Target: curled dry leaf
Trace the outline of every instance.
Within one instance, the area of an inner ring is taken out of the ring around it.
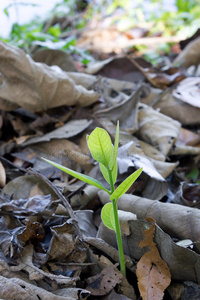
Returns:
[[[200,37],[197,38],[189,43],[184,49],[175,59],[173,62],[173,65],[181,65],[187,68],[192,65],[198,66],[200,63],[200,55],[199,51],[200,43]]]
[[[191,183],[181,182],[181,183],[177,192],[176,193],[173,201],[178,204],[184,205],[186,206],[200,208],[200,196],[199,198],[200,192],[200,185]]]
[[[198,209],[175,204],[164,203],[157,201],[150,200],[146,198],[142,198],[137,196],[126,194],[119,198],[118,203],[118,208],[121,210],[128,211],[136,214],[138,219],[144,219],[147,217],[152,217],[156,222],[163,230],[171,235],[176,237],[180,239],[190,239],[194,242],[200,241],[200,213]],[[101,191],[97,194],[99,194],[101,202],[104,204],[109,202],[109,196],[105,192]],[[196,247],[200,252],[200,247],[199,243],[196,243]]]
[[[69,78],[66,72],[57,72],[55,69],[44,64],[34,62],[31,57],[27,55],[20,49],[5,43],[6,42],[0,41],[0,71],[3,76],[3,83],[0,87],[0,108],[4,110],[10,110],[22,107],[31,111],[44,111],[50,108],[66,105],[70,106],[75,105],[87,106],[97,101],[99,96],[95,91],[89,91],[82,86],[77,86],[72,79]]]
[[[0,188],[3,188],[5,186],[6,182],[6,173],[3,165],[0,160]]]
[[[166,262],[161,259],[159,252],[154,241],[155,228],[155,221],[151,218],[146,218],[147,221],[153,223],[150,228],[144,231],[145,239],[139,243],[140,248],[148,247],[149,251],[144,254],[138,262],[137,267],[136,273],[138,280],[138,286],[143,300],[151,299],[152,300],[162,300],[163,298],[165,289],[168,287],[171,281],[171,277],[170,273],[169,268]]]

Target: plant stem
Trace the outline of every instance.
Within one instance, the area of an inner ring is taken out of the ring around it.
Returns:
[[[112,199],[112,204],[114,217],[115,227],[117,242],[119,255],[120,269],[121,271],[125,278],[126,276],[126,271],[125,264],[123,247],[121,233],[119,221],[118,215],[117,202],[118,199],[114,199],[113,201]],[[107,168],[109,177],[111,191],[111,195],[114,191],[114,187],[112,174],[109,168]]]
[[[117,202],[116,199],[112,201],[113,212],[114,216],[115,225],[116,235],[118,247],[119,257],[120,265],[120,269],[125,278],[126,276],[126,272],[124,256],[123,246],[122,242],[120,226],[119,222],[117,206]]]

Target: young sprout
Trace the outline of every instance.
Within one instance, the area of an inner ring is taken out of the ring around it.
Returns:
[[[111,202],[104,205],[101,212],[101,218],[104,224],[110,229],[115,231],[117,240],[119,255],[120,268],[124,276],[126,276],[126,272],[125,265],[123,247],[121,233],[118,215],[117,204],[118,199],[126,192],[139,176],[142,171],[142,167],[133,173],[127,178],[115,189],[114,187],[117,177],[117,159],[119,139],[119,121],[117,124],[114,146],[112,143],[109,135],[106,130],[98,127],[93,130],[91,134],[87,136],[88,147],[92,156],[99,164],[100,170],[105,179],[110,185],[110,190],[108,190],[97,180],[93,178],[83,174],[74,171],[61,165],[44,158],[43,159],[49,163],[72,176],[96,187],[107,192],[110,196]]]

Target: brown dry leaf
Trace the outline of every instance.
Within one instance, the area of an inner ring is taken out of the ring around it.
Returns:
[[[67,72],[76,72],[76,68],[72,59],[72,58],[66,51],[49,49],[42,49],[33,54],[32,58],[37,62],[41,62],[46,64],[50,66],[55,65],[59,66],[61,69]]]
[[[181,128],[179,134],[178,139],[177,137],[176,145],[179,144],[187,145],[192,146],[196,146],[199,142],[200,144],[200,135],[195,133],[190,130],[183,128]]]
[[[192,207],[200,208],[200,196],[199,198],[200,192],[200,185],[198,184],[183,182],[181,182],[178,190],[177,191],[173,200],[175,203],[187,206]]]
[[[99,96],[95,91],[89,91],[82,86],[77,86],[68,76],[66,72],[55,70],[55,69],[44,64],[34,62],[31,57],[25,54],[25,52],[18,48],[7,44],[1,40],[0,45],[0,71],[3,76],[3,83],[0,87],[0,108],[4,110],[10,110],[22,107],[31,111],[44,111],[50,108],[66,105],[70,106],[75,105],[87,106],[97,101]]]
[[[173,65],[181,65],[187,68],[192,65],[197,66],[200,64],[200,54],[199,50],[200,46],[200,37],[197,38],[189,43],[184,49],[175,59],[173,62]]]
[[[148,216],[153,218],[160,227],[166,232],[180,239],[190,239],[194,242],[200,241],[200,212],[198,209],[184,206],[176,204],[163,203],[158,201],[150,200],[146,198],[142,198],[137,196],[126,194],[119,198],[118,203],[118,209],[130,212],[137,215],[137,219],[144,219]],[[103,205],[109,202],[109,196],[106,192],[100,191],[99,193],[100,199]],[[198,242],[195,245],[199,252],[200,250],[200,246]]]
[[[138,137],[144,141],[154,146],[159,150],[166,156],[167,156],[174,143],[178,136],[181,125],[179,122],[159,112],[144,104],[140,104],[138,115],[138,126],[139,128],[137,132]]]
[[[165,289],[168,287],[171,281],[171,277],[168,265],[161,258],[158,250],[154,241],[155,227],[155,221],[151,218],[146,218],[146,221],[153,223],[148,230],[144,230],[145,239],[139,243],[140,248],[148,247],[150,251],[146,252],[142,257],[138,263],[136,273],[138,280],[138,284],[139,290],[143,300],[151,299],[152,300],[162,300],[163,298]]]
[[[166,71],[162,73],[158,70],[156,70],[152,68],[150,69],[144,68],[136,62],[137,61],[130,56],[128,56],[129,60],[137,67],[144,76],[152,85],[153,86],[158,88],[165,89],[173,84],[183,80],[186,76],[177,69],[175,68],[171,68]]]
[[[0,160],[0,188],[3,188],[5,186],[6,182],[6,173],[3,165]]]
[[[51,229],[53,236],[50,243],[48,251],[48,254],[51,260],[53,260],[57,259],[60,261],[64,261],[68,260],[69,262],[73,261],[74,262],[83,262],[86,260],[87,256],[85,247],[81,243],[77,237],[78,235],[77,230],[73,223],[69,221],[65,222],[61,225],[51,227]]]
[[[117,284],[121,283],[123,279],[123,275],[116,269],[116,266],[109,266],[105,268],[104,268],[100,274],[93,276],[87,279],[87,284],[86,289],[90,291],[92,296],[93,295],[96,296],[100,296],[107,295]]]
[[[169,266],[171,275],[173,280],[183,281],[187,280],[195,282],[200,283],[200,255],[195,252],[191,250],[178,245],[173,242],[172,238],[159,227],[156,225],[155,238],[155,242],[157,246],[159,252],[162,258]],[[129,223],[131,234],[123,237],[123,243],[124,253],[129,256],[133,259],[139,260],[148,250],[147,248],[140,248],[139,244],[143,238],[143,231],[149,229],[152,224],[148,222],[141,219],[142,220],[134,220],[128,221]],[[113,247],[117,248],[117,244],[116,239],[115,232],[108,229],[104,226],[103,231],[102,229],[103,225],[100,225],[98,233],[99,240],[103,239],[106,243]],[[102,244],[100,248],[103,252],[104,250]],[[108,252],[107,255],[113,255]],[[172,231],[172,235],[175,236],[173,232]],[[119,252],[116,250],[117,254]],[[133,267],[133,272],[135,272]]]

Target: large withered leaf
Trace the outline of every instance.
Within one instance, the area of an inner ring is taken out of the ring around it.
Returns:
[[[24,51],[23,51],[2,41],[0,43],[0,71],[3,77],[3,83],[0,87],[0,108],[4,110],[11,110],[20,107],[33,111],[44,111],[50,108],[57,107],[63,105],[69,105],[67,106],[76,105],[87,106],[97,101],[98,97],[97,93],[93,91],[89,91],[82,86],[78,86],[68,77],[67,73],[60,70],[59,72],[52,67],[50,67],[44,64],[34,62],[30,56],[26,55]]]

